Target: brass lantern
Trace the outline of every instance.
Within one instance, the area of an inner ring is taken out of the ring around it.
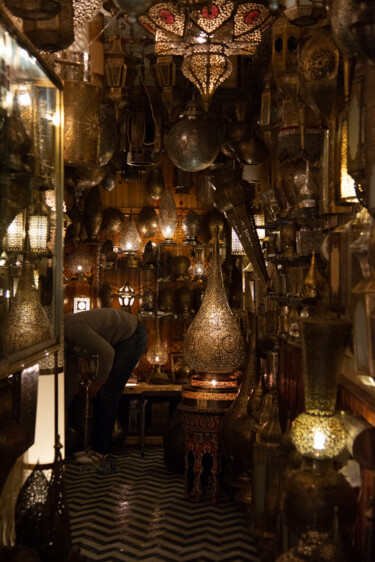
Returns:
[[[123,49],[121,38],[114,34],[109,40],[109,47],[105,54],[105,73],[108,91],[107,96],[114,102],[117,118],[119,117],[119,106],[124,100],[125,89],[130,89],[134,82],[136,75],[136,57],[128,56]]]
[[[297,449],[302,455],[314,459],[323,460],[332,459],[340,453],[345,445],[345,432],[341,422],[334,414],[337,395],[338,382],[342,361],[351,330],[351,323],[343,319],[322,318],[315,316],[301,320],[304,386],[305,396],[305,411],[295,419],[292,431],[292,439]]]
[[[173,194],[169,188],[165,188],[160,201],[159,218],[160,224],[160,228],[165,242],[168,243],[172,242],[177,226],[177,211],[175,202]]]
[[[59,0],[60,9],[56,15],[50,19],[38,21],[38,20],[33,21],[29,19],[23,21],[23,32],[37,48],[42,51],[46,51],[52,53],[65,49],[73,43],[74,39],[73,12],[73,5],[72,0]]]
[[[59,13],[60,9],[60,2],[53,0],[33,0],[25,2],[24,0],[5,0],[4,3],[7,8],[16,16],[23,19],[40,20],[46,20],[50,19]]]
[[[126,309],[130,311],[131,306],[134,304],[135,296],[135,290],[130,286],[128,281],[126,281],[126,282],[118,291],[118,301],[121,307]]]
[[[207,45],[203,50],[201,46],[193,47],[191,54],[185,56],[181,69],[184,76],[192,82],[197,88],[200,93],[203,107],[205,111],[208,111],[212,97],[218,86],[228,78],[232,74],[233,66],[228,56],[224,55],[224,47],[220,45],[211,46]]]
[[[302,27],[316,24],[321,19],[325,17],[326,11],[326,0],[285,0],[285,16],[294,24]]]

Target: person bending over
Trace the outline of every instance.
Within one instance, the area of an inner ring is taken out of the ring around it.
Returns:
[[[98,367],[97,372],[88,389],[89,396],[92,398],[93,414],[92,444],[90,448],[75,454],[80,463],[90,463],[104,460],[110,450],[114,428],[121,396],[124,388],[139,360],[146,350],[148,336],[146,328],[138,319],[136,315],[120,310],[109,308],[100,308],[87,311],[65,314],[64,325],[65,344],[68,350],[79,347],[89,351],[98,356]]]

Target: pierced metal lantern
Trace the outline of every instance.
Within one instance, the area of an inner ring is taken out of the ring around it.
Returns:
[[[67,48],[73,43],[74,39],[73,12],[73,5],[72,0],[59,0],[60,8],[58,13],[50,19],[44,20],[32,20],[28,19],[23,21],[23,32],[39,50],[53,53]]]
[[[91,270],[93,263],[93,259],[91,255],[87,250],[81,249],[77,249],[66,256],[65,261],[66,267],[74,274],[87,274]]]
[[[122,212],[118,208],[112,207],[108,207],[103,210],[103,213],[101,227],[101,231],[106,231],[113,234],[116,234],[122,231],[124,227],[124,216]]]
[[[164,238],[165,242],[172,242],[177,226],[177,211],[175,202],[173,194],[169,188],[165,188],[160,201],[159,216],[160,229]]]
[[[201,229],[202,224],[201,223],[201,219],[199,215],[190,209],[184,217],[182,221],[182,229],[185,235],[184,243],[189,244],[197,244],[198,242],[197,237]]]
[[[129,217],[128,222],[120,239],[120,246],[124,253],[129,254],[133,254],[139,251],[142,245],[142,241],[133,218]]]
[[[243,337],[230,308],[225,291],[220,259],[218,239],[216,237],[212,256],[211,269],[202,303],[199,310],[185,335],[183,343],[183,351],[185,360],[188,366],[198,372],[209,374],[222,374],[232,372],[243,364],[245,356]]]
[[[204,248],[196,248],[196,254],[197,254],[195,263],[194,264],[191,268],[191,272],[192,276],[198,280],[202,280],[206,275],[207,271],[207,269],[203,261],[203,252]]]
[[[154,208],[149,206],[142,208],[138,216],[137,227],[141,235],[145,238],[153,238],[156,234],[158,230],[159,226],[159,218]]]
[[[17,291],[6,319],[5,339],[7,352],[12,353],[35,345],[49,339],[52,335],[52,328],[46,313],[40,301],[39,293],[34,284],[34,277],[33,268],[30,262],[26,261],[23,263],[21,275],[18,282]]]
[[[132,87],[136,76],[136,58],[131,56],[127,55],[123,48],[122,39],[117,35],[113,35],[109,40],[109,46],[105,53],[105,70],[107,89],[107,97],[112,100],[115,106],[117,118],[119,115],[119,107],[125,96],[125,92]]]
[[[345,431],[340,421],[334,414],[337,395],[338,382],[342,361],[351,331],[351,324],[348,320],[339,319],[321,318],[316,316],[301,320],[302,349],[303,353],[303,368],[305,399],[305,411],[295,419],[292,431],[292,439],[297,449],[302,455],[316,459],[332,459],[339,454],[345,445]]]
[[[99,161],[99,142],[100,120],[100,110],[102,94],[102,88],[95,84],[83,81],[77,75],[76,79],[64,79],[64,163],[73,166],[96,166]]]
[[[285,0],[285,16],[294,24],[302,27],[316,24],[321,19],[325,17],[326,13],[326,0]]]
[[[134,302],[135,298],[135,290],[130,286],[128,281],[126,281],[126,282],[118,291],[118,301],[121,307],[125,308],[130,309]]]
[[[47,249],[47,245],[49,230],[49,222],[48,215],[41,210],[39,210],[34,214],[29,216],[28,221],[28,231],[30,246],[31,251],[36,252],[45,252]]]
[[[190,104],[188,108],[181,117],[184,117],[172,127],[167,137],[166,144],[166,149],[170,158],[174,165],[183,170],[193,172],[203,170],[213,163],[219,152],[220,147],[218,134],[214,127],[207,121],[202,118],[203,114],[195,109],[194,104]]]
[[[221,45],[197,45],[192,48],[192,53],[184,57],[181,69],[184,76],[192,82],[197,88],[200,93],[203,107],[205,111],[208,111],[212,97],[218,86],[226,80],[232,74],[233,66],[229,58],[224,52],[224,47]]]
[[[52,0],[33,0],[26,2],[22,0],[5,0],[4,3],[7,8],[16,16],[23,19],[42,20],[50,19],[59,13],[60,9],[60,2]]]
[[[146,182],[146,192],[148,197],[152,200],[158,200],[162,197],[164,190],[164,180],[163,175],[159,167],[154,167],[148,174]]]
[[[152,269],[154,268],[158,260],[158,246],[154,242],[150,240],[145,245],[143,252],[143,260],[146,265],[147,268]]]
[[[89,23],[99,12],[102,7],[102,0],[73,0],[74,14],[74,22],[75,28]]]

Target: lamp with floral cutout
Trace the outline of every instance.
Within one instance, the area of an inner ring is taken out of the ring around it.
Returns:
[[[215,2],[207,2],[187,8],[180,3],[170,2],[155,2],[146,14],[139,16],[139,22],[155,35],[155,51],[157,55],[183,55],[182,73],[199,89],[204,109],[208,110],[211,98],[217,87],[232,74],[232,64],[229,57],[237,55],[254,55],[263,33],[269,26],[272,20],[269,9],[260,2],[238,2],[223,0],[215,0]]]

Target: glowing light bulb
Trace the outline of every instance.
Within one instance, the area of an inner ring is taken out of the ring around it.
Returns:
[[[323,432],[322,432],[318,430],[315,434],[314,437],[314,449],[319,450],[323,450],[325,445],[326,439],[326,437]]]

